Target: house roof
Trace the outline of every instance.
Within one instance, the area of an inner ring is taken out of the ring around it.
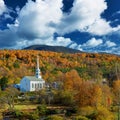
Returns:
[[[26,76],[24,77],[31,81],[45,81],[41,78],[37,78],[34,76]]]

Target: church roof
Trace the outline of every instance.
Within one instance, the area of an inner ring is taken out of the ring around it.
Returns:
[[[45,81],[41,78],[37,78],[36,76],[25,76],[25,78],[29,79],[31,81]]]

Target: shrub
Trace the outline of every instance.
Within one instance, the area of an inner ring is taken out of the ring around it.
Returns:
[[[96,112],[94,108],[89,106],[85,107],[83,107],[79,109],[79,114],[83,116],[88,116]]]
[[[48,116],[45,120],[64,120],[63,117],[56,115],[52,116]]]
[[[22,116],[21,115],[20,120],[39,120],[40,118],[37,112],[24,112]]]
[[[71,116],[73,114],[77,113],[77,109],[78,108],[74,107],[71,109],[67,109],[65,115],[67,116]]]
[[[23,114],[21,111],[17,110],[14,111],[14,115],[16,118],[20,118]]]
[[[97,113],[95,117],[96,120],[114,120],[115,118],[115,117],[107,108],[103,107],[99,107],[98,109],[97,107]]]
[[[56,109],[48,109],[47,112],[47,114],[59,114],[60,112],[60,110]]]
[[[90,120],[86,117],[82,116],[77,116],[76,115],[75,120]]]
[[[72,114],[71,110],[66,110],[65,116],[71,116]]]
[[[41,104],[43,105],[39,105],[37,108],[37,112],[38,110],[39,115],[45,115],[47,112],[47,108],[45,104]]]
[[[39,120],[40,117],[39,116],[35,111],[34,113],[30,113],[29,115],[29,119],[32,120]]]

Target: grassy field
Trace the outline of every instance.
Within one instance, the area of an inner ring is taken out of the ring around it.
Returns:
[[[18,110],[33,110],[37,108],[38,104],[28,104],[26,105],[15,105],[15,109]]]

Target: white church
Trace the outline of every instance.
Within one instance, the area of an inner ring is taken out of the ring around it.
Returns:
[[[37,66],[35,76],[27,76],[23,77],[23,78],[20,83],[20,89],[22,92],[33,91],[37,91],[43,89],[45,86],[45,80],[42,79],[41,73],[39,67],[39,58],[37,55]]]

